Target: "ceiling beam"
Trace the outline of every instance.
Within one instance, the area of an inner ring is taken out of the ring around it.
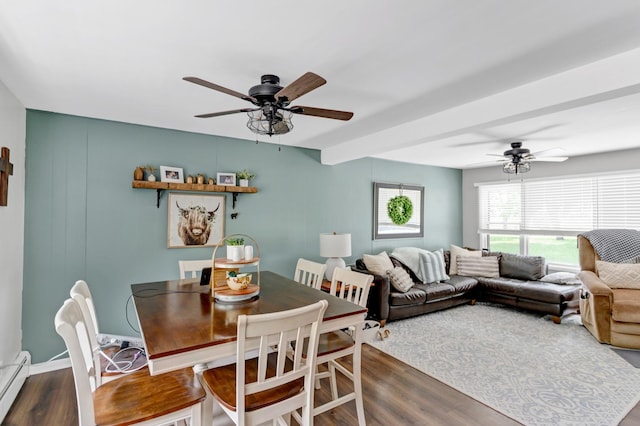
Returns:
[[[491,126],[503,125],[552,113],[571,109],[640,92],[640,47],[620,54],[616,55],[502,92],[412,121],[326,148],[321,151],[321,164],[333,165],[369,156],[377,155],[396,149],[412,147],[438,140],[455,136]]]

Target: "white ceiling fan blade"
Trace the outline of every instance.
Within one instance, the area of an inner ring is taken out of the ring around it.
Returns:
[[[536,157],[553,156],[558,156],[560,157],[565,155],[565,151],[561,148],[550,148],[552,149],[542,150],[544,151],[535,152],[530,155],[532,155]]]
[[[550,162],[561,162],[565,161],[569,158],[567,157],[545,157],[541,158],[533,158],[526,160],[529,161]]]

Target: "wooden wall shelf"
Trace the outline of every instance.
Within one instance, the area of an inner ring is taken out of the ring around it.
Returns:
[[[228,186],[203,184],[185,183],[153,182],[147,181],[133,181],[132,183],[132,188],[139,189],[155,189],[157,192],[157,208],[159,208],[161,195],[164,190],[198,192],[221,192],[232,193],[233,197],[233,208],[235,208],[238,193],[257,193],[258,189],[254,187]]]

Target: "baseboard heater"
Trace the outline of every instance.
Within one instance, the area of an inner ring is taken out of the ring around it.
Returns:
[[[20,352],[14,361],[4,365],[0,365],[0,422],[3,421],[26,379],[29,375],[30,355],[28,352]]]

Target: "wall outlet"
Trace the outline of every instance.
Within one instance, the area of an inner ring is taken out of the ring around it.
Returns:
[[[121,345],[125,341],[129,342],[129,346],[144,348],[144,342],[140,337],[116,335],[99,333],[97,337],[98,343],[103,346],[106,345]]]

